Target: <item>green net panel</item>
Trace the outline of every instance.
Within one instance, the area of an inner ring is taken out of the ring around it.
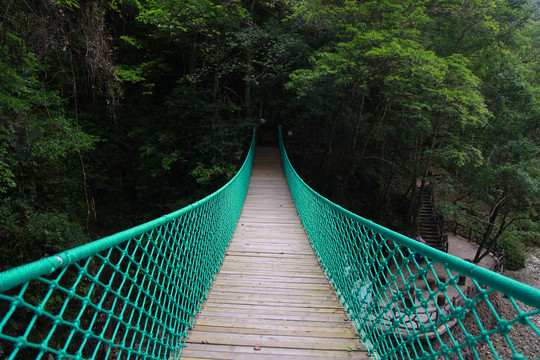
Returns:
[[[32,263],[0,273],[0,359],[179,359],[187,332],[207,295],[210,284],[219,268],[239,217],[247,191],[253,162],[255,135],[245,162],[234,178],[222,188],[204,199],[175,212],[131,229]]]
[[[394,232],[356,215],[327,200],[308,187],[297,174],[289,161],[280,134],[280,146],[287,180],[301,219],[316,253],[346,310],[372,355],[379,359],[539,359],[538,352],[530,354],[531,342],[522,340],[523,334],[534,338],[535,343],[540,342],[540,290],[528,286],[444,253]],[[505,308],[503,302],[510,303]]]

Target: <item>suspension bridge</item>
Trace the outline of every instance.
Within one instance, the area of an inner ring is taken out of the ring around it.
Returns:
[[[514,330],[525,328],[540,339],[540,291],[417,242],[349,212],[319,195],[305,184],[293,169],[280,136],[280,149],[255,148],[255,135],[242,168],[232,180],[212,195],[173,213],[106,238],[0,273],[0,359],[314,359],[321,358],[382,359],[478,359],[487,351],[493,359],[526,359],[515,344]],[[498,311],[497,299],[502,296],[510,298],[515,311],[509,314]],[[500,348],[494,338],[502,338],[507,346]]]

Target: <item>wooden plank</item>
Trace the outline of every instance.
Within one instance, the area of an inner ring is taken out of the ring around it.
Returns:
[[[329,327],[330,323],[332,328],[350,328],[351,324],[345,321],[341,322],[307,321],[309,322],[303,321],[276,319],[239,319],[233,324],[229,324],[230,327],[238,326],[242,327],[255,326],[258,328],[265,328],[265,326],[300,326],[323,327]],[[193,326],[195,331],[199,325],[217,326],[215,325],[221,322],[212,319],[208,319],[202,318],[197,320],[197,323]]]
[[[326,338],[311,337],[305,336],[261,335],[239,334],[229,334],[201,331],[193,331],[188,338],[187,343],[202,343],[226,345],[251,346],[259,344],[262,347],[277,347],[284,348],[307,349],[336,350],[348,350],[346,349],[358,350],[365,349],[365,347],[358,338],[354,339]]]
[[[221,268],[187,338],[186,345],[182,353],[182,359],[282,359],[286,360],[309,359],[370,359],[355,330],[320,266],[299,219],[287,185],[276,150],[257,149],[251,180],[246,200],[236,229]]]
[[[206,307],[204,313],[199,316],[214,317],[223,317],[240,319],[238,318],[267,319],[274,319],[278,320],[280,319],[301,320],[326,321],[337,321],[339,322],[344,321],[343,313],[335,312],[296,311],[292,312],[280,310],[282,311],[273,310],[273,306],[266,306],[267,310],[259,310],[261,309],[254,310],[242,309],[241,311],[237,311],[233,313],[224,313],[224,308],[218,307]]]
[[[257,230],[256,229],[252,229],[248,231],[244,229],[235,233],[235,239],[243,240],[254,239],[265,241],[271,240],[276,241],[280,241],[286,243],[290,243],[296,241],[301,242],[305,241],[306,235],[305,233],[295,232],[297,233],[286,233],[282,231],[278,232],[273,232],[267,229],[262,228]]]
[[[279,246],[269,247],[253,245],[247,245],[243,246],[232,246],[229,248],[229,252],[240,253],[263,253],[269,256],[274,256],[271,254],[279,254],[283,253],[296,254],[301,254],[308,255],[312,254],[310,248],[306,248]]]
[[[256,287],[263,288],[279,289],[288,290],[324,290],[326,291],[334,289],[330,285],[326,284],[296,283],[292,283],[258,282]],[[218,279],[212,284],[212,289],[230,289],[236,287],[243,287],[250,284],[243,281],[234,281]]]
[[[267,257],[259,257],[260,260],[254,259],[252,256],[253,261],[250,266],[250,259],[235,259],[230,262],[236,264],[238,264],[237,269],[243,270],[250,269],[274,269],[279,268],[279,262],[274,259],[269,260],[267,255]],[[314,259],[306,259],[311,260],[311,264],[304,259],[300,259],[283,258],[283,264],[280,270],[306,271],[323,275],[320,270],[320,268],[317,268],[314,264]],[[223,266],[231,267],[230,264],[224,264]],[[269,277],[270,274],[267,275],[262,277]],[[232,255],[236,255],[241,256],[236,253]],[[273,254],[268,254],[269,256],[273,256]],[[295,261],[299,261],[297,262],[295,266]]]
[[[220,300],[229,299],[236,300],[240,303],[244,303],[244,301],[268,301],[288,303],[305,304],[330,303],[340,304],[339,302],[333,294],[323,295],[313,295],[308,298],[297,295],[276,295],[272,296],[271,294],[253,294],[231,293],[212,292],[211,295],[213,299],[222,299]],[[339,308],[339,305],[335,306]]]
[[[263,305],[255,305],[233,304],[224,304],[216,302],[206,302],[202,309],[223,308],[222,312],[235,312],[242,311],[246,309],[265,311],[270,306]],[[289,312],[297,312],[295,311],[303,312],[326,313],[338,313],[344,310],[340,308],[318,308],[303,306],[298,306],[296,307],[288,304],[285,306],[271,306],[274,311]]]
[[[199,352],[213,352],[213,356],[222,356],[215,353],[233,354],[236,356],[216,357],[216,359],[251,359],[254,357],[248,357],[244,358],[239,356],[246,355],[251,356],[256,355],[258,360],[260,356],[271,356],[266,359],[287,359],[282,356],[293,356],[300,357],[300,359],[311,359],[316,357],[314,356],[322,357],[326,359],[369,359],[369,357],[359,357],[358,352],[350,351],[321,351],[305,349],[289,349],[266,347],[261,347],[261,349],[257,351],[254,350],[253,346],[246,347],[232,346],[228,345],[214,346],[203,344],[193,344],[189,346],[195,351]]]
[[[252,326],[250,327],[241,327],[237,326],[233,327],[227,326],[208,326],[200,325],[196,327],[197,331],[205,332],[226,333],[261,335],[299,336],[304,337],[332,338],[351,339],[357,339],[357,334],[349,328],[330,328],[330,330],[326,327],[292,326],[282,326],[266,329],[259,327]]]
[[[275,360],[277,355],[271,354],[272,355],[261,354],[251,348],[254,354],[246,354],[230,353],[226,354],[217,352],[208,352],[204,351],[200,352],[189,352],[189,357],[182,357],[182,359],[191,360],[223,359],[232,360],[230,359],[239,360],[243,360],[252,359],[255,357],[259,360],[269,360],[267,359]],[[330,358],[335,359],[350,359],[350,357],[345,358],[333,355],[331,357],[325,356],[312,356],[314,355],[306,356],[284,355],[278,355],[278,359],[283,360],[326,360]],[[341,352],[336,351],[337,354]]]
[[[232,251],[234,252],[228,252],[224,255],[227,256],[232,255],[236,256],[259,257],[268,257],[270,256],[274,258],[279,258],[300,259],[304,259],[308,258],[313,259],[316,261],[314,254],[288,254],[284,252],[283,253],[273,254],[257,253],[251,254],[244,252],[236,252]]]
[[[261,245],[275,245],[288,244],[292,241],[303,241],[306,235],[300,235],[302,236],[297,235],[293,237],[283,237],[267,236],[255,237],[252,233],[247,236],[238,236],[234,239],[236,244],[251,244],[255,242]],[[307,244],[302,244],[302,246],[306,246],[310,248],[312,247],[309,243]]]
[[[289,217],[279,216],[273,216],[257,214],[254,214],[250,216],[246,215],[242,216],[239,221],[243,223],[245,228],[254,227],[264,227],[268,226],[268,229],[279,228],[280,230],[285,229],[292,229],[297,230],[301,232],[304,231],[301,227],[299,220],[291,220],[290,217],[295,215],[291,213]]]
[[[229,261],[243,262],[250,263],[257,262],[255,263],[280,264],[286,264],[311,265],[315,266],[315,264],[312,257],[304,258],[306,259],[290,258],[277,258],[272,255],[269,255],[265,257],[259,256],[261,257],[253,257],[247,256],[233,255],[229,254]]]
[[[191,360],[223,359],[234,360],[242,360],[253,359],[256,357],[257,360],[273,360],[277,359],[284,360],[317,360],[338,359],[352,359],[353,357],[344,357],[336,355],[323,356],[305,355],[307,356],[285,355],[277,355],[272,354],[268,355],[259,353],[251,348],[254,354],[230,353],[226,354],[217,352],[199,352],[189,353],[189,357],[182,357],[182,359]],[[344,352],[334,351],[335,354],[340,354]],[[368,359],[364,357],[359,358],[354,357],[356,359]]]
[[[284,208],[284,206],[280,206],[279,215],[274,208],[273,211],[269,211],[268,206],[255,210],[249,207],[249,204],[247,204],[248,207],[246,211],[242,212],[239,219],[239,223],[249,224],[248,223],[253,220],[255,223],[260,221],[267,223],[265,220],[271,219],[280,220],[292,225],[302,228],[300,219],[298,218],[296,210],[290,207]],[[249,220],[245,222],[241,220]]]
[[[253,275],[259,273],[267,275],[272,275],[285,274],[285,276],[310,277],[317,277],[322,275],[305,267],[293,267],[295,266],[287,267],[285,266],[281,268],[277,266],[241,266],[233,267],[227,264],[227,267],[223,268],[222,271],[224,274],[229,272],[236,272],[240,273],[250,271]]]
[[[236,287],[232,288],[228,287],[221,287],[213,286],[211,290],[212,294],[215,292],[220,293],[227,293],[227,292],[239,294],[251,294],[284,295],[291,295],[307,297],[310,296],[319,296],[323,295],[328,294],[329,290],[328,288],[324,289],[286,289],[274,287],[267,286],[245,287]]]
[[[327,302],[318,301],[310,302],[311,301],[297,302],[275,301],[272,299],[268,299],[264,301],[258,300],[247,300],[237,301],[231,298],[227,299],[216,299],[212,298],[212,303],[231,304],[257,305],[274,306],[297,306],[317,308],[328,308],[335,309],[340,307],[342,305],[340,303],[335,301]],[[343,320],[346,321],[346,319]]]
[[[220,276],[221,274],[228,275],[240,275],[244,274],[249,271],[251,275],[266,276],[271,275],[275,277],[283,277],[292,276],[310,278],[316,279],[319,278],[319,275],[308,272],[301,273],[292,271],[279,271],[279,269],[275,269],[274,271],[270,272],[268,270],[260,269],[244,269],[244,272],[238,269],[234,269],[228,270],[229,269],[224,269],[220,271]]]
[[[232,251],[238,248],[242,248],[246,250],[252,250],[256,248],[260,251],[268,251],[272,253],[279,249],[282,251],[290,249],[295,249],[304,251],[308,254],[313,254],[313,250],[309,244],[289,244],[283,240],[279,241],[275,241],[270,237],[264,237],[264,241],[260,243],[254,242],[253,239],[245,239],[234,244],[230,244],[229,250]]]
[[[250,251],[256,250],[260,252],[264,252],[273,253],[277,251],[283,252],[286,251],[300,251],[304,252],[308,254],[313,254],[312,248],[307,244],[295,244],[277,243],[273,244],[263,243],[254,243],[252,241],[248,242],[241,242],[230,245],[228,251],[237,251],[241,249],[243,250]]]
[[[310,304],[317,305],[318,302],[322,305],[328,304],[339,303],[334,298],[326,296],[321,291],[313,292],[308,291],[298,292],[293,292],[292,294],[282,293],[287,291],[280,291],[280,289],[276,289],[275,293],[268,291],[263,292],[259,291],[255,291],[251,292],[247,291],[239,291],[229,292],[212,290],[210,293],[215,301],[234,300],[235,296],[239,303],[244,303],[247,301],[256,302],[260,301],[265,302],[279,302],[274,300],[279,297],[281,301],[291,304]]]
[[[220,273],[218,277],[219,280],[225,280],[250,281],[254,282],[259,281],[274,281],[294,283],[304,283],[325,284],[329,284],[327,278],[315,277],[298,277],[300,276],[292,277],[287,275],[283,276],[273,275],[265,274],[267,275],[243,274],[222,274]]]
[[[267,288],[262,289],[236,288],[232,291],[223,288],[211,290],[211,294],[215,296],[232,294],[239,297],[244,296],[249,299],[261,297],[263,299],[270,297],[294,296],[298,297],[322,299],[333,299],[325,295],[330,291],[328,289],[322,290],[317,290],[307,289],[295,291],[295,290],[272,288]]]
[[[251,233],[249,235],[245,236],[238,237],[238,242],[235,241],[234,243],[230,244],[230,247],[239,246],[246,246],[246,244],[250,244],[252,246],[266,247],[271,248],[277,246],[290,248],[291,247],[297,247],[306,249],[313,253],[313,250],[310,243],[297,243],[300,241],[304,241],[306,235],[296,235],[289,237],[278,237],[271,234],[265,234],[255,235]]]
[[[247,267],[240,264],[259,264],[259,266],[265,265],[270,268],[281,264],[284,266],[294,266],[310,268],[309,267],[317,268],[318,264],[313,259],[309,258],[304,259],[284,258],[277,259],[273,255],[269,255],[265,257],[255,257],[243,256],[234,254],[230,261],[238,264],[242,267]],[[231,257],[231,254],[227,255]]]
[[[259,293],[263,294],[274,291],[278,291],[283,294],[288,293],[291,295],[304,295],[320,293],[327,293],[333,290],[329,285],[323,284],[319,284],[285,283],[281,284],[262,281],[258,282],[229,282],[225,283],[221,282],[215,282],[211,288],[214,291],[221,291],[219,292],[228,291],[236,292]],[[235,291],[231,291],[234,287]]]
[[[285,267],[285,266],[281,268],[275,265],[265,266],[240,266],[234,267],[227,265],[227,267],[223,268],[222,271],[223,274],[232,273],[241,273],[250,272],[252,276],[258,274],[266,277],[272,276],[274,277],[283,276],[310,277],[317,277],[322,275],[317,272],[305,267],[293,267],[295,266]]]
[[[274,254],[283,254],[287,253],[290,254],[307,255],[311,255],[310,250],[312,249],[306,248],[282,247],[283,246],[268,247],[264,247],[252,246],[249,245],[245,246],[234,246],[229,249],[229,256],[231,252],[236,253],[251,253],[265,254],[269,257],[273,257]],[[318,263],[314,261],[314,265]]]
[[[230,254],[231,252],[238,253],[243,253],[255,255],[258,254],[277,254],[275,255],[285,254],[285,250],[283,249],[264,249],[263,251],[259,251],[252,249],[243,248],[235,247],[231,247],[228,251]],[[288,254],[299,255],[314,255],[307,250],[298,250],[292,249],[288,251]]]
[[[311,321],[305,321],[301,319],[295,320],[290,319],[286,321],[282,319],[262,318],[240,318],[221,318],[213,319],[201,318],[199,323],[194,325],[195,330],[202,330],[201,326],[218,327],[220,328],[218,332],[226,332],[256,334],[264,334],[287,335],[289,331],[294,331],[307,333],[302,335],[295,334],[299,336],[309,336],[310,334],[316,337],[333,337],[356,338],[356,331],[350,327],[347,323],[320,319],[314,319]],[[233,326],[225,322],[228,320],[234,320],[235,322]],[[316,331],[318,335],[313,335]],[[245,330],[250,329],[251,331]]]
[[[260,215],[269,216],[276,216],[287,217],[297,215],[297,211],[296,206],[292,203],[284,203],[279,205],[279,214],[276,214],[276,209],[261,205],[254,201],[252,202],[245,202],[243,209],[241,213],[241,218],[247,215],[252,215],[250,214],[256,213]],[[291,220],[299,221],[299,218],[291,218]]]
[[[284,318],[288,322],[294,321],[298,325],[302,324],[306,326],[311,323],[325,323],[327,327],[332,327],[336,324],[340,324],[344,322],[343,318],[332,317],[319,315],[317,316],[309,314],[300,316],[301,315],[280,314],[282,315],[251,314],[238,314],[235,316],[219,316],[219,314],[214,313],[210,313],[206,316],[201,315],[200,319],[209,321],[208,325],[223,327],[228,327],[234,333],[234,324],[232,327],[230,323],[235,323],[246,322],[254,320],[266,320],[285,321]],[[195,324],[195,329],[198,329],[199,322]],[[256,334],[256,331],[252,332]]]

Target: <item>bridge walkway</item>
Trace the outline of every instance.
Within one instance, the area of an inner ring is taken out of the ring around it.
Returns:
[[[246,200],[237,226],[220,271],[215,279],[206,302],[203,306],[188,337],[181,359],[330,359],[371,359],[320,266],[302,226],[289,191],[282,167],[278,148],[257,148],[252,174]]]

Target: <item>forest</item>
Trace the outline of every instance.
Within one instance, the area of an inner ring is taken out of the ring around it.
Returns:
[[[344,207],[411,237],[418,231],[419,198],[428,184],[445,219],[452,219],[480,232],[485,249],[499,241],[506,249],[509,269],[522,267],[526,249],[540,246],[540,226],[538,221],[540,168],[540,12],[537,0],[35,0],[1,0],[0,65],[0,271],[92,241],[181,208],[219,188],[234,175],[242,161],[253,130],[263,117],[268,122],[258,128],[260,144],[273,144],[277,123],[283,126],[294,167],[315,190]]]

